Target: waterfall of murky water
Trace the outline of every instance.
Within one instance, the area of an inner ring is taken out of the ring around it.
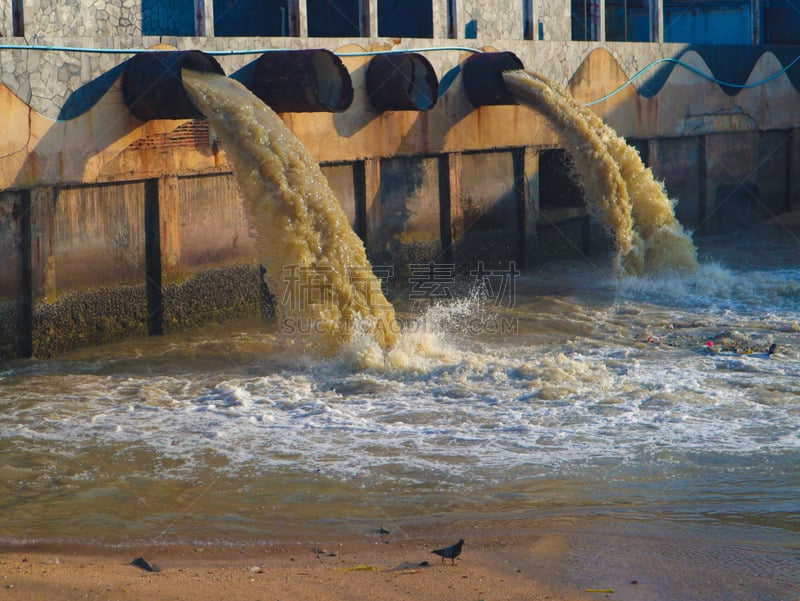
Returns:
[[[342,208],[318,166],[307,150],[271,109],[239,83],[221,75],[185,70],[182,75],[186,90],[193,102],[209,120],[233,166],[244,199],[266,271],[265,280],[275,299],[279,322],[287,333],[323,352],[336,350],[349,340],[354,331],[370,333],[384,350],[395,342],[398,331],[393,308],[384,296],[368,262],[363,244],[351,227]]]
[[[556,126],[575,162],[582,184],[586,190],[588,207],[599,215],[614,234],[617,251],[617,271],[624,274],[636,275],[646,272],[674,271],[691,272],[697,268],[696,250],[690,237],[675,217],[673,204],[667,195],[662,184],[655,180],[651,170],[644,166],[636,150],[591,111],[581,105],[567,93],[540,75],[525,71],[504,72],[504,81],[519,102],[541,112]]]

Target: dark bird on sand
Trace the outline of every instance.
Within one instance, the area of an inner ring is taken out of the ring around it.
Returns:
[[[452,564],[455,565],[455,558],[461,554],[462,548],[465,540],[461,539],[453,545],[440,549],[433,550],[432,553],[439,555],[442,559],[442,563],[447,558],[451,559]]]

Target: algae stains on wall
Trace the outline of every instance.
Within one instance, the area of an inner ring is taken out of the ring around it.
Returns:
[[[144,241],[144,187],[142,182],[99,186],[86,186],[60,189],[54,204],[53,227],[54,260],[56,267],[55,289],[58,295],[107,285],[128,284],[143,284],[145,268]]]
[[[26,354],[26,350],[30,343],[29,320],[29,299],[25,297],[26,279],[25,255],[23,251],[26,227],[28,223],[25,213],[28,203],[28,195],[24,192],[6,192],[0,194],[0,254],[1,259],[0,264],[0,359],[13,357]]]
[[[359,189],[361,183],[355,172],[361,163],[330,165],[322,165],[321,169],[340,203],[352,228],[363,240],[365,236],[365,218],[363,210],[363,191]]]
[[[205,269],[212,269],[245,261],[251,261],[256,257],[255,242],[251,236],[248,222],[240,200],[238,188],[232,174],[214,175],[176,178],[175,217],[171,231],[164,232],[162,244],[167,245],[177,254],[177,258],[171,253],[165,257],[165,281],[178,279]]]
[[[649,162],[656,177],[664,182],[670,197],[678,200],[674,212],[681,223],[692,225],[702,223],[706,215],[705,198],[705,160],[704,141],[702,137],[682,137],[680,138],[664,138],[651,141],[649,147]]]
[[[210,322],[222,322],[236,318],[256,316],[260,313],[269,313],[270,299],[260,285],[259,269],[255,262],[250,262],[211,269],[199,270],[189,277],[179,282],[166,284],[163,288],[163,333],[176,332],[188,327],[197,326]]]
[[[3,259],[0,263],[0,301],[10,301],[18,299],[23,291],[23,280],[24,258],[22,250],[23,238],[23,216],[26,209],[22,192],[0,192],[0,221],[3,225],[0,229],[0,255]]]
[[[143,285],[115,285],[62,295],[54,303],[38,302],[33,305],[33,336],[32,354],[37,357],[50,357],[79,348],[147,335],[147,307],[145,289]]]
[[[704,137],[706,214],[703,220],[703,231],[715,233],[740,229],[751,223],[755,223],[756,209],[759,203],[759,191],[755,180],[759,146],[759,131],[709,134]]]
[[[511,260],[521,264],[524,241],[524,215],[520,168],[518,152],[465,153],[461,158],[460,183],[460,205],[461,223],[453,237],[453,259],[466,271],[476,269],[479,262],[484,263],[487,268],[506,267]]]
[[[756,182],[759,192],[759,204],[755,217],[758,221],[764,220],[792,209],[790,192],[787,188],[788,181],[791,177],[792,130],[776,131],[760,132],[758,142],[759,146],[757,160],[758,168]]]
[[[412,157],[380,160],[380,182],[376,198],[370,200],[367,240],[368,254],[373,265],[391,269],[390,286],[407,287],[412,265],[438,260],[442,252],[440,222],[440,204],[439,197],[440,183],[439,161],[434,157]]]

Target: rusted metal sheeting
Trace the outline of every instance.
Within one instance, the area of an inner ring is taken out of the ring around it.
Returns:
[[[370,60],[366,75],[366,86],[371,103],[380,110],[410,110],[423,111],[428,110],[435,105],[438,95],[438,79],[430,62],[419,53],[390,53],[377,55]]]
[[[185,68],[203,72],[212,72],[225,75],[224,70],[213,57],[196,50],[188,51],[161,51],[138,54],[129,60],[124,69],[122,85],[123,97],[131,113],[144,120],[163,119],[203,118],[203,116],[190,101],[183,86],[181,71]]]
[[[461,76],[465,93],[468,99],[474,106],[495,105],[512,105],[517,103],[513,96],[505,85],[502,74],[505,71],[519,70],[524,68],[522,61],[514,54],[510,52],[499,52],[495,53],[481,53],[470,56],[462,65]]]
[[[251,79],[243,83],[276,112],[342,112],[349,107],[353,99],[353,88],[350,76],[342,61],[332,52],[322,49],[266,52],[256,61]]]

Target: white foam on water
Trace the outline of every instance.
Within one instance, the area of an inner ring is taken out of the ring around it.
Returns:
[[[626,278],[619,281],[618,285],[621,292],[634,298],[655,299],[679,306],[711,307],[717,310],[728,309],[754,312],[758,310],[779,311],[785,316],[798,314],[798,300],[800,296],[800,273],[797,269],[747,270],[729,268],[718,262],[702,263],[695,272],[688,274],[663,274],[657,277],[647,276]]]
[[[433,308],[386,353],[366,343],[333,359],[315,362],[293,369],[264,367],[261,376],[244,376],[221,369],[211,373],[164,376],[60,374],[57,398],[53,398],[47,375],[21,385],[3,404],[1,437],[35,448],[70,454],[74,448],[120,445],[120,453],[142,452],[176,462],[165,472],[180,478],[217,458],[217,469],[226,474],[283,469],[379,483],[399,478],[418,483],[501,482],[508,474],[547,475],[588,472],[601,462],[623,464],[708,451],[734,454],[773,453],[800,448],[797,399],[800,394],[800,367],[796,358],[703,354],[692,348],[579,344],[563,350],[526,345],[524,337],[514,342],[470,339],[456,334],[459,321],[479,310],[474,300]],[[716,293],[730,285],[721,275]],[[600,319],[604,313],[596,312],[585,319]]]

